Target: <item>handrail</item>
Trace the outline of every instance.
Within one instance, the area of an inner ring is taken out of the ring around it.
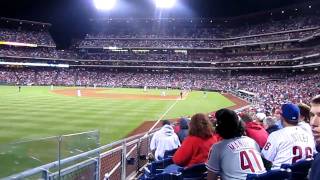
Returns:
[[[95,154],[99,153],[100,155],[100,152],[111,147],[113,147],[123,143],[124,142],[126,142],[131,141],[140,136],[143,136],[144,134],[145,133],[142,133],[117,141],[111,143],[100,147],[83,153],[70,157],[60,160],[60,166],[85,157]],[[44,165],[18,173],[5,178],[3,179],[19,179],[27,177],[44,171],[44,170],[48,170],[51,168],[57,168],[59,165],[59,160],[56,161],[45,165]]]

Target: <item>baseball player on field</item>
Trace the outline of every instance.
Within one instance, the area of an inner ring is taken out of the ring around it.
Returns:
[[[208,161],[206,165],[208,170],[208,180],[217,180],[219,176],[224,180],[242,179],[245,180],[248,174],[260,174],[265,172],[265,168],[260,154],[260,149],[258,144],[252,139],[244,135],[244,127],[242,123],[239,119],[237,115],[234,111],[227,109],[222,109],[216,112],[217,123],[216,128],[217,133],[224,139],[220,142],[213,145],[210,151]]]
[[[294,104],[289,103],[287,104],[283,104],[281,108],[281,122],[284,128],[280,130],[274,132],[269,135],[267,142],[262,150],[262,155],[265,160],[270,163],[272,169],[278,169],[283,164],[292,164],[302,159],[312,158],[314,153],[315,145],[313,137],[308,133],[298,126],[300,112],[298,106]]]

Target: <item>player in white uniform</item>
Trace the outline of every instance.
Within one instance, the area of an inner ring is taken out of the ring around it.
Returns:
[[[217,124],[216,131],[224,140],[218,143],[213,145],[210,151],[209,158],[207,163],[208,175],[208,180],[217,180],[219,175],[223,180],[241,180],[245,180],[248,174],[260,174],[265,172],[265,168],[260,154],[260,149],[258,144],[252,139],[246,136],[243,136],[244,132],[244,128],[236,113],[234,111],[226,109],[222,109],[216,112]]]
[[[284,127],[283,129],[276,131],[269,135],[267,142],[262,151],[262,156],[268,161],[272,163],[272,169],[278,169],[283,164],[292,164],[302,159],[313,158],[313,152],[315,148],[315,144],[312,135],[311,135],[298,126],[300,112],[298,106],[290,103],[282,105],[282,112],[281,117],[282,115],[281,121]]]

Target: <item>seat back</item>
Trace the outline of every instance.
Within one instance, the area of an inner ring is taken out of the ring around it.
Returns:
[[[247,176],[247,180],[282,180],[289,179],[291,175],[291,170],[289,169],[285,169],[281,168],[281,169],[276,170],[272,170],[265,172],[267,173],[259,174],[248,174]]]
[[[157,174],[162,173],[163,169],[169,165],[174,163],[173,162],[172,158],[168,158],[161,160],[152,162],[152,163],[148,165],[148,168],[150,172],[150,174]]]
[[[287,164],[285,164],[281,165],[281,168],[289,168],[292,172],[290,179],[291,180],[302,180],[307,179],[307,176],[311,167],[313,160],[312,158],[308,158],[310,159],[301,160],[291,165]]]
[[[191,179],[189,180],[193,179],[202,180],[200,179],[205,179],[207,175],[207,169],[205,164],[203,163],[199,164],[197,164],[190,167],[186,168],[182,171],[182,175],[184,180]]]
[[[154,178],[159,174],[163,173],[163,169],[171,164],[173,164],[172,158],[166,158],[168,159],[158,160],[160,161],[155,161],[149,164],[144,168],[144,172],[143,173],[140,177],[139,179],[142,180],[152,179]],[[166,174],[168,174],[167,172]],[[159,177],[161,177],[160,175]]]
[[[145,179],[146,180],[182,180],[182,178],[181,174],[175,174],[165,173],[162,173],[158,174],[152,177]]]
[[[174,154],[177,150],[177,147],[176,149],[168,150],[165,151],[164,155],[164,159],[168,158],[172,158]]]

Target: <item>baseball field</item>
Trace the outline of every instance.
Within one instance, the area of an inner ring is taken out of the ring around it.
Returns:
[[[180,90],[154,89],[148,89],[145,93],[143,89],[119,88],[99,88],[95,89],[91,88],[53,87],[34,87],[22,86],[20,93],[18,87],[12,86],[0,86],[0,147],[6,144],[19,141],[26,141],[39,138],[95,130],[100,131],[100,144],[104,145],[116,140],[123,138],[146,121],[155,121],[159,119],[175,118],[183,116],[193,115],[198,112],[211,112],[221,108],[236,105],[227,98],[219,93],[195,91],[187,92],[180,98]],[[12,163],[10,157],[3,153],[4,160]],[[45,147],[39,147],[39,151]]]
[[[80,88],[81,97],[77,97],[77,88],[54,87],[52,91],[50,87],[22,87],[20,93],[18,87],[8,86],[0,86],[0,144],[8,143],[23,139],[29,139],[94,130],[100,130],[101,144],[105,144],[125,137],[128,133],[136,128],[145,121],[157,120],[160,118],[173,118],[190,115],[199,112],[209,112],[214,111],[220,108],[235,105],[219,93],[211,92],[204,93],[199,91],[194,91],[187,93],[180,99],[180,90],[149,90],[145,92],[141,89],[127,89],[123,88],[107,89],[92,89]],[[165,92],[166,96],[161,96],[161,92]]]

